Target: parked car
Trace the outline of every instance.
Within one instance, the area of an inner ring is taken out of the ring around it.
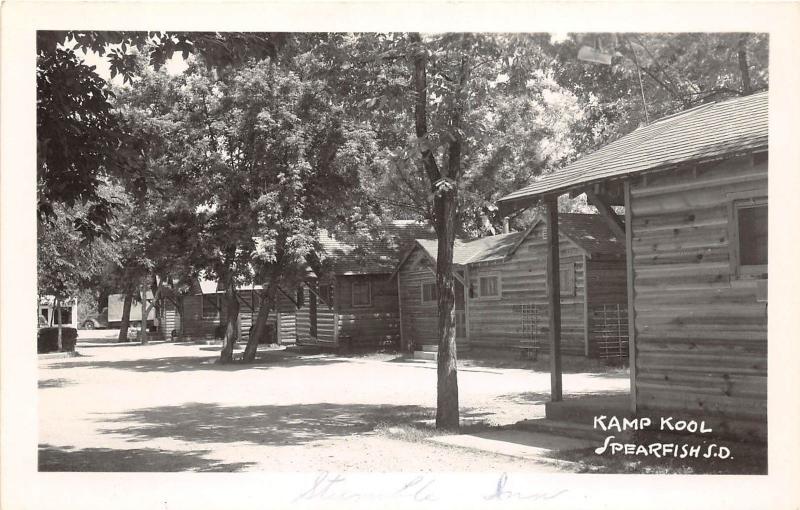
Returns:
[[[109,328],[108,313],[108,307],[102,309],[102,311],[96,314],[91,315],[87,317],[81,322],[81,326],[85,329],[94,329]]]

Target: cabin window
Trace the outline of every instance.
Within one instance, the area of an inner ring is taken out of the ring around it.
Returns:
[[[422,302],[432,302],[437,300],[437,296],[436,283],[423,283],[421,287]]]
[[[575,264],[569,264],[567,265],[562,265],[560,269],[559,278],[560,296],[575,296],[576,292],[575,275]]]
[[[371,306],[371,291],[370,284],[367,280],[362,282],[353,282],[352,287],[352,306]]]
[[[501,294],[501,286],[500,277],[496,275],[489,275],[485,276],[480,276],[478,282],[479,297],[483,299],[499,299]]]
[[[202,318],[207,319],[212,319],[218,317],[220,305],[219,298],[219,294],[203,294],[201,301],[201,314]]]
[[[768,264],[768,208],[766,199],[747,199],[735,201],[733,205],[734,240],[732,244],[735,251],[733,255],[736,263],[737,274],[741,276],[757,276],[766,275]]]

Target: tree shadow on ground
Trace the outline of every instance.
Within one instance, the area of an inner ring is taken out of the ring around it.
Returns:
[[[154,358],[114,360],[88,360],[82,359],[69,362],[52,363],[47,366],[48,369],[89,368],[105,368],[143,372],[176,372],[206,370],[223,371],[256,370],[270,369],[276,367],[285,368],[290,367],[328,365],[347,361],[330,356],[301,356],[290,354],[277,354],[282,351],[272,351],[261,354],[253,363],[245,363],[237,362],[226,364],[219,364],[216,356],[181,356]]]
[[[499,400],[516,404],[544,404],[550,402],[551,397],[550,392],[519,392],[500,395],[496,397]],[[563,398],[568,400],[581,398],[594,397],[601,397],[630,395],[629,390],[619,391],[615,391],[604,390],[595,392],[578,392],[566,391]]]
[[[104,348],[121,347],[128,347],[132,348],[137,347],[144,347],[169,343],[167,340],[152,340],[145,344],[141,344],[138,340],[131,340],[124,342],[111,341],[105,342],[100,342],[92,340],[81,340],[79,339],[76,345],[76,348],[83,349]]]
[[[74,385],[75,381],[69,379],[59,378],[54,378],[52,379],[38,380],[38,389],[53,388],[59,388],[70,385]]]
[[[249,462],[241,462],[227,463],[203,457],[211,450],[193,451],[177,451],[148,448],[136,449],[85,448],[80,449],[43,444],[38,446],[38,471],[43,472],[141,472],[215,471],[228,472],[240,471],[255,463]]]
[[[132,441],[145,441],[162,438],[169,438],[197,443],[249,443],[274,446],[301,445],[317,441],[352,435],[372,433],[378,426],[408,425],[427,428],[435,416],[435,409],[414,405],[379,405],[322,403],[289,405],[237,406],[222,406],[210,403],[188,403],[177,406],[167,406],[139,409],[102,418],[103,422],[115,424],[100,432],[127,435]],[[473,420],[488,413],[464,410],[461,418]]]

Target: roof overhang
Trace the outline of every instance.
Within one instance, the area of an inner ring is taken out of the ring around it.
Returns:
[[[525,193],[514,192],[498,200],[497,204],[501,215],[506,216],[539,204],[545,196],[559,196],[566,193],[578,195],[584,192],[587,188],[597,185],[607,185],[616,181],[622,182],[635,176],[651,173],[669,171],[693,165],[697,165],[763,152],[769,149],[766,139],[763,144],[759,144],[755,146],[706,157],[672,163],[644,169],[633,169],[627,172],[619,173],[609,176],[584,179],[576,178],[567,183],[559,184],[557,180],[551,176],[557,174],[558,172],[545,177],[538,182],[535,189]]]

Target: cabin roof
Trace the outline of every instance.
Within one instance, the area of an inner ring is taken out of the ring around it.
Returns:
[[[603,217],[593,214],[561,213],[559,217],[559,225],[560,233],[572,241],[591,256],[598,255],[620,256],[625,254],[625,240],[616,238]],[[453,263],[459,265],[465,265],[502,259],[513,254],[520,243],[542,219],[537,219],[526,231],[490,236],[469,241],[455,240],[454,245]],[[418,245],[423,248],[433,260],[437,259],[438,249],[437,240],[417,239]]]
[[[559,230],[567,237],[592,256],[604,255],[619,256],[625,256],[625,239],[619,239],[610,228],[606,220],[601,215],[593,214],[559,213]]]
[[[541,194],[568,190],[609,179],[694,161],[699,162],[734,153],[752,152],[768,146],[768,91],[756,94],[704,104],[664,118],[637,129],[557,171],[544,175],[527,186],[500,199],[499,204],[512,208],[514,203],[533,198]]]
[[[383,235],[376,237],[363,236],[345,241],[332,235],[325,231],[321,232],[319,240],[322,250],[319,258],[329,262],[335,274],[372,274],[391,273],[398,263],[402,253],[418,238],[436,238],[432,228],[426,224],[411,220],[394,220],[381,226]]]
[[[491,260],[504,258],[509,251],[515,246],[522,233],[519,231],[510,233],[484,237],[470,241],[455,240],[454,244],[453,263],[459,265],[463,265]],[[431,240],[427,239],[417,239],[417,243],[430,255],[433,260],[437,260],[438,248],[438,241],[435,239]]]

